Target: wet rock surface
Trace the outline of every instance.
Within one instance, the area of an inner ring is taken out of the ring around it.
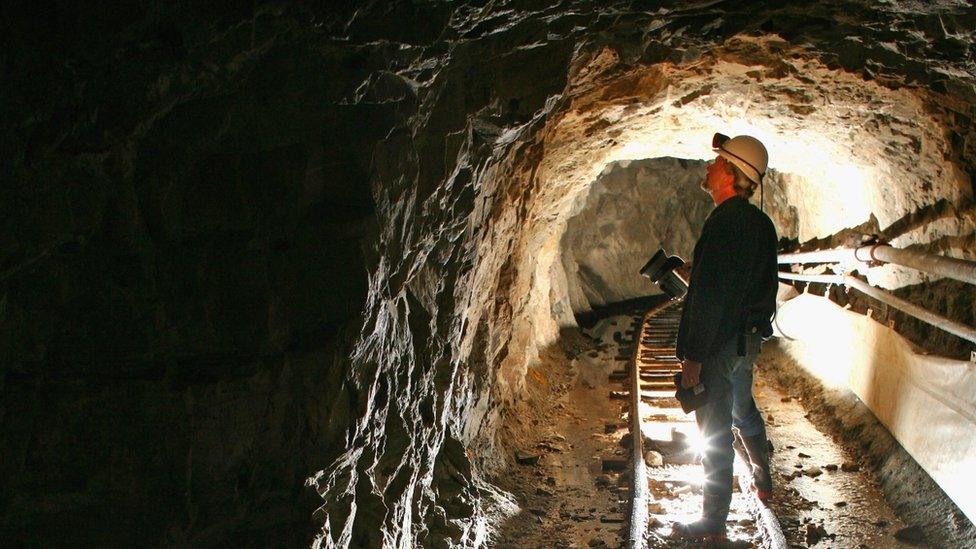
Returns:
[[[758,364],[767,392],[792,394],[791,403],[776,411],[771,432],[792,431],[798,424],[823,442],[817,443],[796,437],[788,438],[785,455],[781,445],[775,455],[780,486],[787,485],[786,500],[776,503],[776,509],[806,509],[800,515],[800,522],[826,524],[827,530],[842,539],[860,540],[869,546],[901,546],[962,547],[972,545],[976,539],[976,532],[970,522],[957,518],[962,513],[894,440],[889,433],[849,391],[828,388],[804,374],[801,368],[776,343],[765,347]],[[798,464],[805,467],[815,463],[823,468],[822,476],[811,478],[788,470]],[[808,458],[796,457],[798,449],[812,456]],[[869,487],[865,490],[851,490],[862,483]]]
[[[609,322],[627,325],[632,319],[626,315],[601,321],[585,335],[593,340],[587,347],[594,350],[579,354],[575,360],[546,362],[540,371],[540,380],[530,390],[531,403],[504,431],[506,446],[525,446],[541,450],[541,458],[531,463],[519,460],[517,449],[515,463],[492,481],[511,492],[518,504],[518,510],[497,519],[498,526],[488,545],[498,547],[620,547],[625,537],[624,520],[628,512],[628,486],[625,475],[629,465],[629,453],[627,449],[627,426],[620,416],[627,406],[609,397],[608,373],[621,346],[612,336],[621,332]],[[542,382],[551,388],[542,392]]]
[[[857,467],[838,468],[837,463],[851,464],[867,458],[838,443],[809,419],[808,403],[798,394],[776,384],[777,378],[767,369],[766,348],[756,371],[756,401],[767,420],[768,435],[773,444],[772,467],[774,486],[773,508],[788,542],[808,547],[892,547],[899,546],[893,534],[903,523],[897,512],[886,500],[874,475]]]
[[[573,314],[558,248],[572,204],[610,161],[638,158],[705,158],[709,133],[733,119],[746,119],[770,135],[791,135],[817,155],[777,152],[790,190],[768,196],[776,220],[798,211],[798,239],[821,237],[875,216],[881,228],[942,198],[953,206],[973,197],[973,9],[965,3],[837,1],[821,3],[715,2],[637,6],[629,2],[368,3],[204,5],[11,7],[4,15],[5,56],[0,102],[3,200],[0,204],[0,403],[2,459],[2,537],[16,543],[105,545],[245,543],[371,547],[386,545],[479,545],[487,539],[490,513],[511,503],[483,480],[510,461],[498,442],[499,429],[520,409],[542,361],[574,343],[558,340]],[[968,255],[965,215],[956,213],[904,235],[905,243],[943,242],[952,253]],[[848,157],[854,171],[824,172],[817,164]],[[835,201],[855,179],[856,202]]]

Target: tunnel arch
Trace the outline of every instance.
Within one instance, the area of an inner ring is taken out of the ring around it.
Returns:
[[[968,111],[975,101],[967,87],[971,74],[938,52],[924,51],[931,68],[922,70],[886,30],[860,26],[843,2],[827,10],[841,25],[834,29],[826,18],[786,8],[786,15],[757,16],[754,5],[717,24],[723,32],[705,37],[690,34],[681,9],[669,25],[644,12],[583,21],[575,11],[508,24],[507,16],[474,10],[450,24],[461,37],[454,47],[436,48],[399,73],[408,88],[416,88],[419,113],[380,142],[371,180],[378,205],[380,268],[371,274],[373,300],[366,310],[368,328],[356,346],[373,348],[358,359],[379,363],[366,370],[384,377],[428,358],[435,360],[434,377],[451,377],[450,385],[421,392],[425,399],[433,392],[435,424],[421,430],[432,444],[410,450],[399,462],[427,471],[446,460],[471,469],[463,488],[425,476],[392,498],[414,497],[411,508],[394,513],[374,509],[386,483],[372,472],[373,454],[340,462],[311,479],[328,502],[345,497],[336,514],[350,519],[325,527],[325,539],[373,541],[378,534],[354,515],[375,512],[384,517],[383,537],[391,543],[442,535],[467,543],[484,539],[487,516],[477,489],[493,493],[483,480],[509,463],[499,431],[526,403],[533,366],[544,357],[558,357],[561,328],[574,325],[569,307],[554,307],[566,297],[557,246],[572,204],[607,164],[623,159],[665,156],[705,159],[710,134],[727,119],[756,112],[759,98],[777,108],[761,123],[728,131],[749,131],[768,139],[787,133],[803,136],[802,143],[819,152],[813,159],[774,149],[772,166],[783,169],[782,205],[822,213],[797,231],[798,236],[833,236],[852,222],[873,227],[905,217],[939,197],[952,204],[934,232],[951,236],[973,222],[961,213],[971,198]],[[389,354],[402,327],[384,307],[427,318],[432,348],[398,358]],[[369,410],[352,431],[360,435],[345,455],[353,456],[373,438],[384,439],[382,417],[395,412],[393,402],[414,397],[400,388],[387,404]],[[835,193],[853,178],[861,182],[857,202],[837,203]],[[688,9],[692,24],[704,24],[711,15],[707,6]],[[932,238],[930,228],[898,235],[911,242]],[[359,377],[351,393],[372,392],[377,382]],[[775,34],[780,16],[805,30]],[[461,512],[444,498],[481,501]],[[898,21],[896,14],[871,11],[858,17]],[[362,85],[367,92],[390,93],[377,79]],[[902,284],[908,273],[895,271],[886,282]],[[809,129],[813,121],[834,132],[821,134]],[[364,490],[365,508],[350,507]],[[854,46],[847,35],[871,36]],[[902,172],[916,174],[909,183],[899,177]],[[457,456],[458,437],[468,451]],[[778,166],[777,156],[795,159]],[[695,112],[689,121],[676,114]]]
[[[778,37],[738,35],[686,63],[625,65],[616,51],[606,46],[575,58],[563,96],[536,127],[525,127],[481,181],[485,189],[505,188],[508,196],[529,196],[512,211],[500,204],[486,222],[494,227],[478,245],[477,278],[488,279],[487,272],[497,272],[501,285],[474,285],[487,301],[501,293],[509,297],[504,312],[485,305],[491,326],[512,326],[509,336],[492,335],[494,356],[505,356],[498,365],[500,393],[515,396],[522,390],[527,366],[538,358],[539,350],[557,341],[560,326],[575,323],[562,304],[567,302],[565,279],[558,261],[558,245],[572,203],[611,161],[668,156],[693,159],[709,159],[712,132],[747,133],[763,139],[770,151],[771,167],[780,173],[779,185],[767,185],[773,220],[788,214],[777,209],[793,207],[799,211],[798,240],[828,237],[850,227],[873,223],[878,230],[941,199],[963,204],[972,199],[972,190],[962,168],[946,159],[954,155],[946,133],[924,94],[909,88],[890,88],[859,75],[826,66],[815,54],[790,45]],[[965,220],[937,228],[935,234],[905,234],[901,243],[910,244],[945,235],[957,235],[972,227]],[[876,277],[890,288],[914,279],[908,270],[889,269]]]

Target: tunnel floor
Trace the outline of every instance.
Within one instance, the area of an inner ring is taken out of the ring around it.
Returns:
[[[809,546],[822,547],[908,547],[917,545],[898,540],[894,535],[908,527],[886,502],[879,487],[861,458],[851,453],[829,435],[822,432],[811,422],[800,398],[791,397],[774,383],[762,368],[758,368],[754,391],[759,405],[766,417],[769,436],[774,443],[773,463],[777,492],[773,507],[785,532],[802,533],[802,543],[816,538],[823,540]]]
[[[520,511],[500,522],[492,547],[618,547],[626,545],[629,492],[629,436],[625,419],[628,401],[620,398],[620,384],[609,379],[611,371],[624,369],[632,351],[633,331],[643,311],[605,318],[583,333],[590,339],[570,364],[551,357],[529,375],[540,399],[517,420],[512,436],[517,465],[494,480],[515,495]],[[885,499],[865,460],[810,421],[803,398],[778,385],[774,375],[757,367],[754,394],[766,420],[774,451],[775,499],[772,506],[790,547],[936,547],[938,543],[918,537],[916,529],[899,518]],[[700,513],[701,467],[693,458],[664,455],[663,463],[649,469],[649,547],[685,547],[693,545],[666,539],[672,521],[692,520]],[[736,485],[729,521],[729,547],[763,546],[762,538],[749,514],[744,496]],[[694,431],[693,417],[659,413],[644,437],[657,438],[660,433]]]

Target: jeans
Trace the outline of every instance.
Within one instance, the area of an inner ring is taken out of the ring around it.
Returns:
[[[734,458],[732,426],[736,427],[741,436],[754,436],[765,433],[764,422],[752,396],[753,366],[757,355],[738,356],[738,338],[732,338],[719,352],[704,361],[700,378],[711,395],[709,402],[696,410],[696,421],[706,444],[702,460],[705,479],[703,487],[703,519],[710,524],[723,529],[728,515],[732,486],[732,466]]]

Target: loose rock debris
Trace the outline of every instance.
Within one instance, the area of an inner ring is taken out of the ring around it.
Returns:
[[[805,540],[808,545],[813,545],[817,543],[821,540],[829,536],[829,535],[825,529],[821,524],[807,524],[805,530]]]
[[[548,409],[539,408],[527,422],[535,428],[523,434],[521,449],[513,452],[517,466],[510,485],[523,511],[504,522],[495,546],[502,547],[620,547],[624,543],[629,496],[629,449],[631,445],[626,416],[628,405],[610,398],[613,390],[626,399],[630,394],[619,390],[622,378],[608,365],[604,383],[591,388],[568,382],[545,370],[544,374],[562,391]],[[789,542],[796,547],[887,547],[897,543],[911,543],[917,533],[905,527],[884,504],[859,465],[858,456],[849,455],[807,422],[801,400],[782,396],[757,369],[757,402],[765,415],[780,418],[775,424],[767,421],[774,444],[774,472],[777,489],[774,507]],[[650,402],[643,421],[661,426],[644,433],[645,460],[649,468],[648,547],[684,547],[666,538],[674,521],[693,521],[701,511],[701,467],[694,449],[695,426],[692,415],[683,415],[675,402]],[[722,547],[750,547],[761,542],[759,527],[744,506],[730,514],[728,526],[732,541]],[[745,498],[749,493],[736,485],[733,499]],[[620,325],[634,319],[621,316]]]

